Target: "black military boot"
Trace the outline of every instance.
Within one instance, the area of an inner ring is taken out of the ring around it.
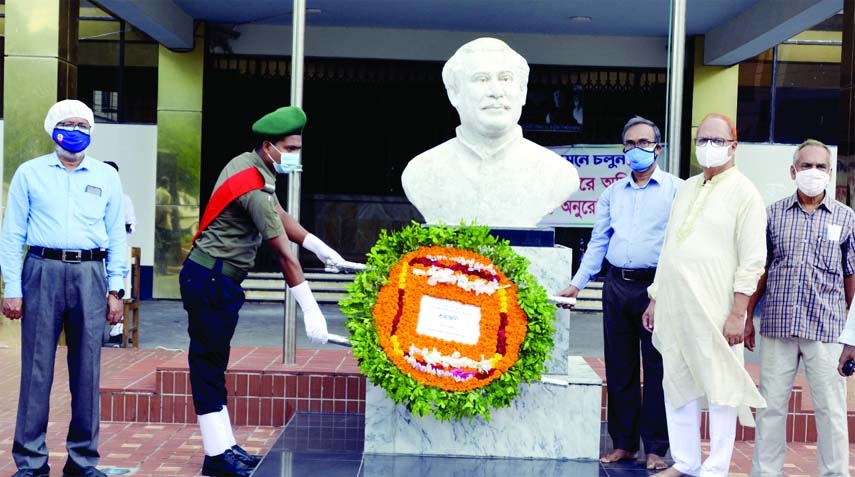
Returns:
[[[243,463],[235,452],[231,449],[227,449],[223,453],[216,456],[205,456],[201,473],[206,476],[213,477],[247,477],[252,473],[253,468]]]
[[[249,454],[246,450],[237,445],[235,445],[230,448],[237,456],[241,462],[249,467],[254,468],[259,464],[262,459],[261,456]]]

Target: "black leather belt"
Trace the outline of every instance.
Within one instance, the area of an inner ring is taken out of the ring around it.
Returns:
[[[37,246],[29,246],[29,253],[48,259],[57,260],[69,263],[79,263],[85,261],[93,261],[104,260],[107,256],[107,251],[103,249],[79,250],[54,249]]]
[[[611,269],[614,273],[624,281],[633,282],[652,282],[655,276],[656,268],[641,268],[635,269],[623,268],[612,266]]]

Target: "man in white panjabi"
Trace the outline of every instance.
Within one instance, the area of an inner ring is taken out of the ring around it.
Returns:
[[[529,68],[525,59],[500,40],[492,38],[479,38],[461,46],[445,64],[442,74],[450,102],[457,109],[461,124],[456,130],[456,137],[419,155],[410,161],[402,175],[402,185],[409,200],[423,215],[427,223],[441,223],[456,225],[462,221],[502,227],[532,227],[571,196],[579,187],[578,173],[573,165],[555,153],[524,138],[518,122],[526,97]]]
[[[766,255],[766,215],[764,202],[756,188],[735,166],[733,156],[737,146],[735,128],[731,119],[724,115],[710,114],[699,124],[695,150],[704,172],[688,179],[679,190],[673,203],[655,279],[648,291],[651,301],[643,317],[644,326],[653,332],[653,343],[663,356],[666,414],[673,466],[654,475],[658,477],[699,476],[727,476],[734,444],[737,415],[744,426],[755,425],[749,407],[766,407],[765,403],[743,364],[743,333],[748,302],[763,272]],[[702,462],[700,442],[700,412],[704,402],[709,405],[710,455]]]

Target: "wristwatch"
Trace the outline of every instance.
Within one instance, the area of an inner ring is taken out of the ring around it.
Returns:
[[[107,295],[111,295],[119,299],[123,299],[123,298],[125,294],[125,290],[124,289],[121,289],[117,290],[110,290]]]

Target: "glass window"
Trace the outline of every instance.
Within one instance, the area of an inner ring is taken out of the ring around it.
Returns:
[[[771,88],[773,72],[773,50],[770,49],[752,59],[742,62],[739,66],[739,78],[737,116],[738,138],[743,141],[754,142],[766,142],[770,140]]]
[[[817,139],[829,144],[838,144],[840,63],[842,44],[842,14],[837,14],[821,23],[739,65],[738,114],[737,121],[739,140],[755,142],[800,143],[807,137]]]
[[[807,31],[778,46],[776,76],[776,104],[774,122],[775,141],[783,143],[800,143],[806,138],[814,138],[829,144],[837,144],[839,137],[838,123],[839,125],[841,32]]]
[[[87,0],[82,0],[80,10],[78,71],[78,97],[92,106],[97,120],[124,123],[156,123],[156,117],[158,43],[126,22],[116,19]]]

